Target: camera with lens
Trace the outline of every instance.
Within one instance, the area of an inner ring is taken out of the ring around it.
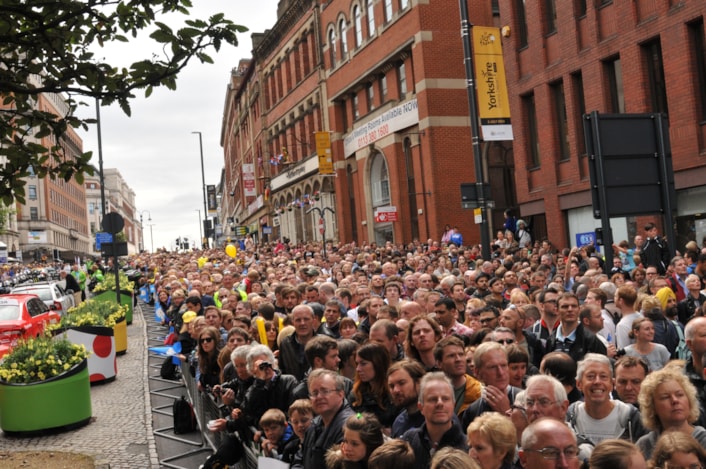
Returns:
[[[260,370],[265,370],[269,368],[273,368],[273,364],[267,361],[263,361],[258,366]]]
[[[618,358],[626,355],[627,351],[623,348],[616,350],[616,353],[615,357]]]

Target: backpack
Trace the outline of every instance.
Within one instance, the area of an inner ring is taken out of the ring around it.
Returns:
[[[671,321],[677,333],[679,341],[674,354],[674,358],[687,361],[691,359],[691,352],[686,344],[684,334],[680,324],[675,321]]]
[[[179,399],[176,399],[173,403],[173,429],[175,434],[183,434],[195,431],[197,427],[197,423],[193,407],[189,401],[183,396]]]
[[[169,356],[164,361],[161,366],[160,373],[161,378],[174,381],[179,380],[179,367],[176,365],[174,363],[173,357]]]

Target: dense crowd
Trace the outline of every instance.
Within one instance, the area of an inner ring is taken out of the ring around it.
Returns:
[[[614,264],[607,267],[592,245],[558,250],[547,240],[531,242],[521,219],[493,240],[492,259],[482,259],[479,247],[457,245],[458,237],[405,245],[383,244],[320,244],[251,243],[231,257],[221,250],[144,254],[130,258],[131,266],[144,271],[143,281],[153,287],[157,318],[167,327],[173,327],[181,347],[181,360],[192,363],[199,390],[223,404],[223,417],[209,423],[209,431],[222,432],[220,448],[203,463],[205,468],[229,467],[244,458],[244,445],[256,444],[264,455],[282,460],[295,468],[517,468],[570,467],[697,468],[706,466],[706,394],[702,359],[706,351],[706,296],[702,293],[706,271],[706,250],[690,242],[682,254],[670,259],[666,244],[650,223],[642,236],[614,245]]]

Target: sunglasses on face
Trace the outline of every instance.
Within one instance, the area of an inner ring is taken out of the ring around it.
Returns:
[[[214,340],[212,339],[214,338],[208,337],[204,338],[201,338],[199,341],[199,343],[203,344],[204,343],[210,343]]]

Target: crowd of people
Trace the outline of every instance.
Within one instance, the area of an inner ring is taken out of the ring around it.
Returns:
[[[479,247],[453,244],[453,238],[406,245],[338,244],[268,244],[252,245],[231,257],[219,250],[142,254],[129,260],[155,289],[154,303],[162,323],[177,330],[183,362],[190,363],[201,391],[224,405],[224,417],[209,423],[209,431],[222,432],[221,445],[202,465],[206,468],[228,467],[242,460],[245,445],[256,444],[263,455],[279,459],[298,469],[381,468],[579,468],[697,468],[706,466],[706,393],[702,360],[706,350],[706,296],[702,293],[706,274],[706,249],[689,243],[682,254],[669,259],[666,243],[649,223],[644,236],[616,245],[614,265],[607,267],[592,245],[558,250],[546,239],[520,247],[510,230],[497,233],[491,259],[482,259]]]

